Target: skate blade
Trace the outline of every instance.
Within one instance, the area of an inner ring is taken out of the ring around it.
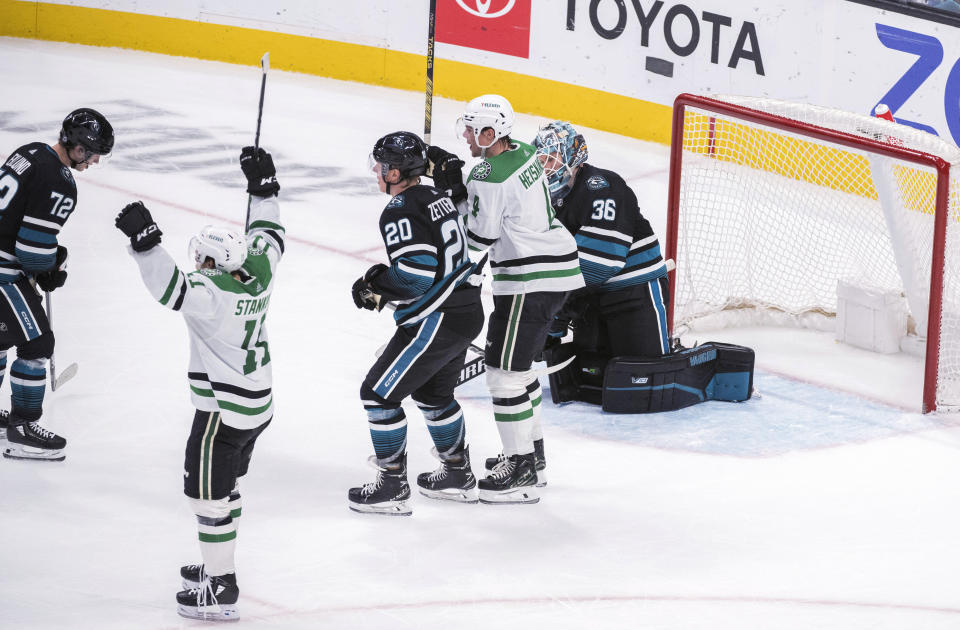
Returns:
[[[412,514],[412,509],[407,505],[405,501],[392,501],[373,505],[368,505],[351,503],[349,507],[351,511],[364,514],[373,514],[391,516],[408,516]]]
[[[178,605],[178,613],[181,617],[206,621],[234,622],[240,619],[236,605],[215,605],[202,607]]]
[[[11,444],[3,449],[3,457],[11,459],[46,461],[57,462],[62,461],[66,458],[62,449],[52,450],[30,449]]]
[[[476,487],[466,490],[460,489],[432,490],[420,487],[420,493],[424,496],[432,499],[449,501],[470,504],[474,504],[478,502],[478,491]]]
[[[533,504],[539,502],[540,497],[534,487],[527,486],[506,492],[489,491],[481,489],[479,492],[479,502],[486,504]]]

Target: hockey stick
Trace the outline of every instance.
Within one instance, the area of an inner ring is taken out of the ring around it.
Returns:
[[[436,13],[437,0],[430,0],[429,9],[426,78],[425,97],[424,139],[425,144],[431,145],[433,82]]]
[[[50,363],[51,391],[55,391],[75,376],[78,371],[78,365],[76,362],[72,363],[59,375],[57,375],[54,354],[51,354]],[[45,292],[45,298],[47,315],[51,330],[53,327],[53,312],[52,301],[50,292]]]
[[[265,86],[267,75],[269,68],[269,52],[265,52],[260,61],[262,75],[259,99],[258,112],[254,147],[259,150],[259,140],[260,134],[265,92]],[[250,217],[250,209],[252,201],[252,195],[248,195],[248,202],[245,223],[245,232],[249,229]]]

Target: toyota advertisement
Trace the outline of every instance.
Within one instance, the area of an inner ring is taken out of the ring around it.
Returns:
[[[638,101],[647,106],[669,107],[678,93],[731,93],[773,97],[868,113],[881,101],[889,106],[897,120],[960,143],[960,31],[955,22],[925,20],[900,10],[886,9],[874,0],[456,0],[437,0],[435,85],[439,94],[463,99],[489,86],[470,82],[471,68],[504,73],[504,82],[524,82],[526,77],[574,86],[562,94],[572,102],[579,102],[577,89],[587,89]],[[345,2],[305,0],[182,0],[176,3],[145,3],[134,0],[73,0],[62,4],[141,13],[326,39],[382,49],[386,54],[407,53],[410,60],[426,51],[429,0],[384,3],[376,0]],[[443,61],[457,62],[458,85],[445,81]],[[604,117],[629,116],[632,112],[609,110]],[[622,129],[611,119],[605,129]],[[411,79],[409,89],[420,89]]]

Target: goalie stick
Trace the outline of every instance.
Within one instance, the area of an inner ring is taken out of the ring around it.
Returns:
[[[265,93],[265,86],[267,75],[269,68],[269,52],[265,52],[260,62],[262,73],[258,110],[254,147],[259,150],[259,141]],[[245,232],[249,229],[250,219],[250,209],[252,201],[252,196],[248,194],[248,202],[245,223]]]
[[[54,354],[50,355],[50,368],[51,390],[55,391],[61,387],[78,373],[78,364],[75,362],[70,364],[59,376],[56,371]],[[45,292],[45,297],[47,316],[52,331],[53,325],[53,312],[52,301],[50,292]]]

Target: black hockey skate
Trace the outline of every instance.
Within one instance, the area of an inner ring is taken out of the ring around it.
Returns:
[[[0,441],[4,441],[6,438],[6,432],[9,426],[9,412],[5,410],[0,410]]]
[[[183,589],[190,589],[197,588],[206,576],[203,564],[193,564],[189,565],[181,566],[180,573]]]
[[[372,456],[369,460],[378,471],[376,480],[361,487],[350,488],[348,494],[349,506],[352,511],[363,513],[406,516],[412,514],[412,509],[405,503],[410,497],[410,490],[407,480],[406,454],[398,462],[384,467],[377,464],[376,456]]]
[[[547,484],[547,479],[545,473],[545,466],[546,464],[544,446],[544,439],[534,440],[534,452],[536,459],[536,469],[538,481],[535,487],[545,487]],[[500,462],[505,461],[506,457],[502,452],[495,457],[485,459],[485,470],[492,471]]]
[[[25,424],[13,425],[8,426],[6,433],[7,444],[3,451],[3,456],[12,459],[26,459],[50,461],[62,461],[66,458],[62,451],[66,445],[66,440],[52,432],[45,429],[36,422],[30,422]]]
[[[417,481],[421,494],[430,498],[466,503],[478,503],[477,481],[471,469],[468,447],[464,447],[462,451],[453,454],[446,460],[441,459],[440,466],[431,473],[422,473],[418,475]]]
[[[490,504],[523,503],[537,503],[540,499],[535,487],[537,483],[537,473],[535,469],[535,453],[520,455],[511,455],[496,465],[487,477],[479,481],[479,502]]]
[[[181,591],[177,594],[178,612],[181,616],[193,619],[216,621],[230,621],[239,620],[237,605],[239,593],[235,573],[218,576],[204,576],[198,587]]]

